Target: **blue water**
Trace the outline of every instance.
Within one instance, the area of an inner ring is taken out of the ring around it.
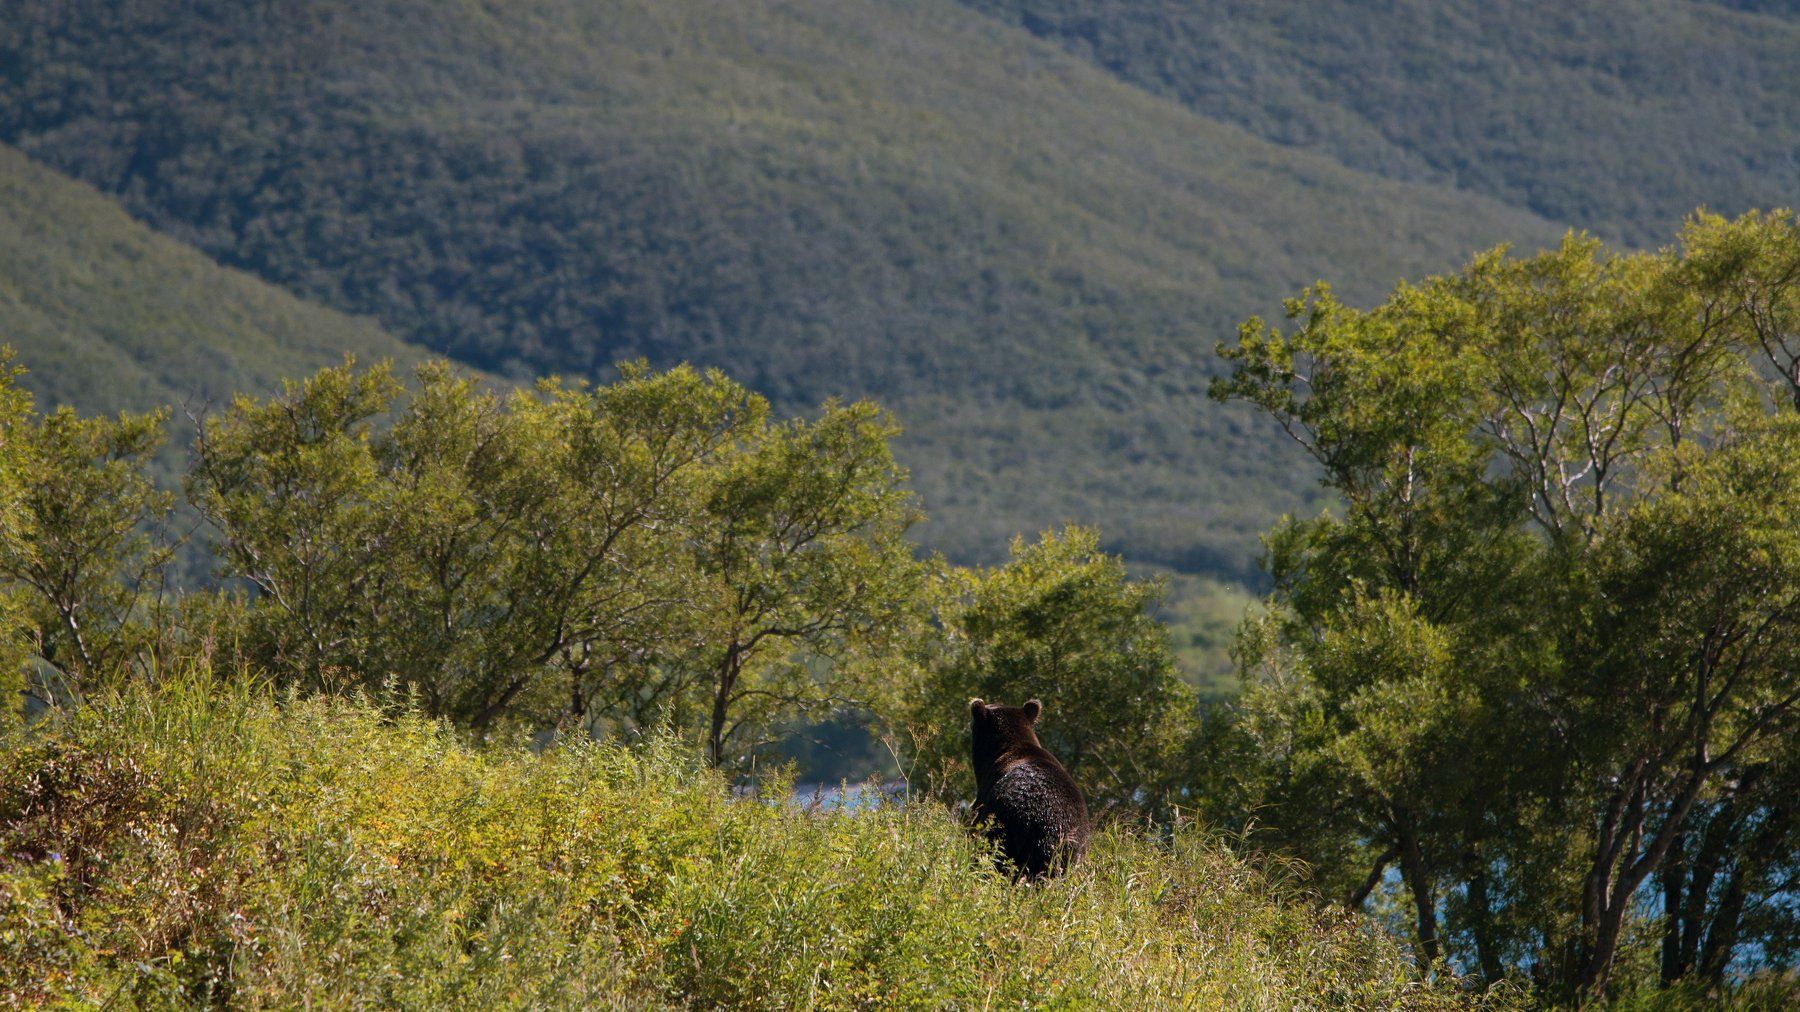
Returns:
[[[789,800],[795,807],[815,811],[864,811],[874,808],[884,800],[890,803],[905,803],[906,786],[903,782],[891,781],[877,786],[869,783],[835,784],[825,783],[795,784]]]

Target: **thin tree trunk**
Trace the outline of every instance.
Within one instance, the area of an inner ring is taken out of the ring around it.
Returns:
[[[1583,962],[1579,980],[1578,994],[1586,1001],[1599,1001],[1604,993],[1612,964],[1617,954],[1618,945],[1622,935],[1624,910],[1610,906],[1604,912],[1596,927],[1592,946]]]
[[[1403,809],[1397,812],[1396,827],[1399,844],[1402,872],[1414,901],[1417,934],[1423,966],[1428,968],[1439,960],[1440,955],[1435,904],[1430,878],[1410,815]]]
[[[513,680],[501,691],[499,695],[470,718],[469,725],[470,729],[477,732],[485,730],[493,721],[503,714],[517,695],[528,683],[528,679],[521,677]]]
[[[1468,898],[1474,914],[1473,931],[1481,973],[1486,981],[1493,982],[1500,980],[1504,973],[1493,933],[1493,917],[1489,887],[1489,877],[1487,865],[1480,864],[1468,883]]]
[[[1704,979],[1717,983],[1721,982],[1738,942],[1741,917],[1746,897],[1744,885],[1746,871],[1741,865],[1733,871],[1721,896],[1718,909],[1707,932],[1704,949],[1697,963],[1698,974]]]
[[[742,663],[740,644],[734,639],[728,647],[720,665],[711,717],[711,730],[709,738],[709,762],[715,767],[722,765],[723,760],[725,732],[729,715],[730,696],[740,671]]]
[[[1737,833],[1735,805],[1728,804],[1715,814],[1702,838],[1701,848],[1693,863],[1693,868],[1682,912],[1682,931],[1678,976],[1685,976],[1697,965],[1706,921],[1707,904],[1730,841]]]
[[[1685,924],[1685,886],[1688,878],[1685,860],[1685,833],[1671,847],[1670,855],[1661,872],[1664,914],[1664,934],[1662,943],[1660,975],[1663,986],[1667,986],[1682,976],[1682,941]]]
[[[1611,886],[1600,890],[1603,906],[1592,937],[1593,944],[1586,954],[1578,976],[1578,993],[1582,998],[1596,1000],[1604,993],[1617,953],[1632,898],[1641,884],[1660,868],[1689,813],[1704,779],[1696,775],[1673,804],[1655,833],[1646,835],[1643,831],[1645,817],[1641,800],[1634,800],[1633,818],[1628,823],[1630,830],[1629,845],[1621,848],[1604,866],[1605,881]]]
[[[1348,899],[1346,904],[1351,910],[1359,909],[1373,890],[1378,885],[1388,866],[1400,854],[1399,844],[1394,844],[1378,856],[1364,882]]]
[[[1738,850],[1739,858],[1721,895],[1719,906],[1708,929],[1704,950],[1696,963],[1700,976],[1717,984],[1721,983],[1741,937],[1741,920],[1744,907],[1751,890],[1750,882],[1763,880],[1770,863],[1781,850],[1788,828],[1788,808],[1777,803],[1768,808],[1758,830],[1749,842]]]
[[[581,683],[581,674],[571,668],[570,675],[570,714],[574,722],[579,725],[586,713],[586,705]]]

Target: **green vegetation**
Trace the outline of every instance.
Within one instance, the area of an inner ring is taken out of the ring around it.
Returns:
[[[154,487],[147,464],[162,439],[160,415],[121,415],[115,420],[82,417],[66,406],[41,417],[32,416],[29,397],[11,388],[11,363],[0,357],[0,368],[9,370],[4,394],[13,407],[0,422],[8,472],[18,485],[11,502],[16,512],[2,527],[6,536],[0,543],[0,577],[17,586],[16,613],[30,631],[31,650],[44,663],[49,693],[78,701],[103,680],[116,678],[144,658],[162,592],[161,580],[173,557],[175,544],[166,528],[175,497]],[[6,662],[20,664],[12,651],[5,652]]]
[[[1528,972],[1549,996],[1591,1000],[1661,983],[1719,990],[1739,970],[1794,966],[1800,845],[1800,359],[1800,225],[1789,213],[1694,220],[1675,249],[1619,256],[1580,236],[1529,260],[1485,253],[1461,273],[1402,287],[1375,310],[1356,312],[1321,287],[1290,303],[1288,333],[1251,320],[1227,355],[1237,370],[1216,392],[1258,403],[1321,463],[1343,510],[1285,522],[1272,536],[1273,609],[1240,646],[1250,685],[1208,728],[1214,770],[1203,806],[1268,846],[1309,861],[1324,891],[1361,907],[1399,869],[1388,890],[1426,958],[1446,957],[1490,980]]]
[[[1545,217],[1639,244],[1654,243],[1699,204],[1727,211],[1793,202],[1797,23],[1782,5],[1649,0],[1613,5],[1089,0],[717,5],[539,0],[519,5],[319,3],[269,13],[232,3],[17,4],[0,26],[0,137],[119,198],[134,215],[228,263],[475,365],[520,377],[548,371],[599,377],[620,359],[719,366],[790,411],[834,395],[879,397],[910,429],[900,451],[937,516],[920,533],[962,561],[995,561],[1017,531],[1096,521],[1133,561],[1248,580],[1257,533],[1283,511],[1318,505],[1302,464],[1255,419],[1196,397],[1215,367],[1206,350],[1236,320],[1321,275],[1354,300],[1498,239],[1547,240]],[[94,287],[36,316],[38,330],[117,311],[106,345],[64,341],[56,384],[84,407],[141,410],[202,390],[217,398],[304,371],[334,355],[265,368],[248,342],[294,308],[239,317],[228,364],[203,354],[151,382],[113,382],[146,368],[118,350],[155,317]],[[378,333],[328,340],[340,322],[286,331],[379,358]],[[9,321],[8,338],[33,365],[49,341]]]
[[[15,149],[0,144],[0,343],[10,344],[27,371],[21,382],[46,406],[68,405],[88,413],[140,412],[190,405],[195,411],[239,393],[272,390],[282,377],[304,374],[353,352],[369,358],[416,362],[421,354],[368,322],[308,304],[242,272],[222,268],[201,253],[135,222],[112,199],[30,160]],[[165,472],[177,467],[177,456],[164,457]]]
[[[1161,593],[1077,526],[1016,543],[1005,565],[969,571],[921,555],[904,534],[917,512],[882,412],[864,401],[785,421],[723,374],[633,365],[602,387],[548,381],[501,396],[435,362],[403,386],[388,368],[329,367],[269,398],[241,397],[205,424],[185,493],[218,536],[221,586],[166,597],[154,576],[177,544],[157,522],[173,505],[145,476],[161,419],[44,413],[0,379],[0,657],[26,709],[0,721],[0,967],[35,1000],[119,993],[143,1004],[270,1004],[290,995],[432,1003],[654,1002],[1246,1004],[1389,1007],[1494,1000],[1678,1008],[1729,1001],[1791,1006],[1800,905],[1800,222],[1787,212],[1696,220],[1668,251],[1624,256],[1582,236],[1523,260],[1498,249],[1359,312],[1320,286],[1288,304],[1291,331],[1246,322],[1216,394],[1252,401],[1317,459],[1341,506],[1280,524],[1268,539],[1275,591],[1236,645],[1245,688],[1205,709],[1155,615]],[[961,712],[969,695],[1046,699],[1044,736],[1079,779],[1106,829],[1090,861],[1044,889],[1007,886],[951,814],[969,793]],[[912,790],[905,810],[801,812],[764,746],[799,719],[873,720]],[[1277,887],[1196,830],[1196,821],[1284,869]],[[1364,910],[1409,945],[1346,920]]]
[[[1019,888],[997,873],[963,826],[934,804],[829,814],[736,798],[684,748],[658,739],[632,749],[573,741],[536,753],[515,746],[472,749],[440,725],[333,698],[283,699],[190,676],[108,697],[8,741],[0,781],[0,989],[28,1003],[259,1007],[375,1005],[505,1008],[785,1007],[1462,1008],[1470,1003],[1448,986],[1423,986],[1395,946],[1337,914],[1312,912],[1282,880],[1257,870],[1190,826],[1157,844],[1120,827],[1100,833],[1077,871],[1042,888]]]
[[[1052,40],[1128,81],[1270,140],[1330,155],[1348,165],[1390,178],[1443,182],[1635,245],[1659,244],[1696,206],[1730,214],[1800,201],[1796,167],[1800,125],[1791,114],[1791,98],[1800,88],[1800,9],[1778,0],[1642,0],[1575,4],[1546,0],[1408,0],[1396,3],[1337,0],[1274,4],[1247,0],[963,0],[967,5]]]
[[[1248,413],[1204,400],[1213,343],[1274,295],[1328,273],[1371,299],[1402,274],[1444,268],[1470,247],[1554,238],[1544,220],[1434,184],[1392,182],[1274,144],[1141,93],[1053,47],[945,0],[902,5],[855,0],[793,4],[543,0],[496,5],[341,0],[264,10],[226,1],[16,4],[0,22],[0,137],[119,198],[134,215],[230,264],[475,365],[516,377],[551,372],[599,378],[621,359],[719,367],[792,413],[834,396],[877,396],[908,428],[899,450],[935,517],[920,534],[961,561],[996,561],[1016,532],[1103,521],[1110,545],[1139,562],[1253,579],[1256,534],[1313,493],[1303,462]]]
[[[402,388],[387,369],[330,368],[266,401],[245,397],[204,427],[188,486],[193,503],[218,531],[222,575],[247,581],[257,592],[244,617],[246,654],[285,683],[317,688],[349,681],[414,694],[427,711],[484,731],[502,718],[543,726],[566,720],[601,732],[703,718],[712,761],[781,719],[856,693],[843,674],[895,635],[926,577],[904,533],[916,513],[887,445],[893,431],[871,404],[825,405],[816,419],[770,423],[766,402],[717,373],[628,367],[618,382],[593,389],[546,382],[503,398],[431,362],[404,407],[394,406]]]
[[[202,425],[184,491],[215,549],[209,588],[171,597],[160,577],[185,539],[167,523],[174,502],[148,478],[162,419],[153,415],[88,420],[65,408],[40,416],[5,376],[0,450],[14,486],[0,585],[35,663],[25,693],[37,708],[67,705],[184,658],[250,668],[287,689],[370,692],[492,737],[518,730],[632,737],[666,725],[702,741],[713,764],[748,769],[794,721],[855,711],[895,718],[909,705],[929,717],[978,678],[992,691],[1083,684],[1089,704],[1065,722],[1071,746],[1114,770],[1104,794],[1145,808],[1159,762],[1125,761],[1133,739],[1168,724],[1164,738],[1179,741],[1193,698],[1175,670],[1164,630],[1151,618],[1161,587],[1131,580],[1090,530],[1048,536],[996,571],[965,571],[922,557],[905,534],[919,513],[888,445],[895,431],[872,403],[824,404],[813,419],[772,420],[766,401],[718,373],[629,365],[615,383],[594,387],[549,381],[502,396],[434,361],[406,388],[388,366],[327,368],[269,398],[241,397]],[[1123,692],[1140,697],[1134,709],[1108,715],[1098,704]],[[1046,656],[1032,640],[1063,625]],[[1000,682],[980,670],[1007,657]]]
[[[1351,303],[1476,245],[1550,236],[1543,212],[1643,244],[1691,206],[1791,199],[1796,20],[1777,6],[1644,0],[1623,6],[1337,5],[761,2],[191,4],[78,0],[0,16],[0,336],[36,371],[0,381],[0,985],[26,1002],[260,1005],[993,1005],[1453,1007],[1483,1000],[1633,1007],[1793,1006],[1800,921],[1800,227],[1790,213],[1695,217],[1670,249],[1621,255],[1582,234],[1523,258],[1501,247],[1358,311]],[[967,696],[1046,700],[1046,734],[1107,823],[1088,861],[1043,889],[1008,886],[953,816],[968,794],[961,717]],[[910,780],[910,805],[831,814],[791,808],[776,741],[805,726]],[[413,365],[407,346],[344,310],[500,375],[568,374],[501,392],[441,361]],[[1215,361],[1206,350],[1228,323],[1321,274],[1274,328],[1252,318]],[[1285,513],[1266,538],[1271,596],[1248,601],[1253,536]],[[198,543],[214,546],[208,582],[170,589]],[[195,432],[169,404],[226,397]],[[1221,635],[1249,611],[1228,659]]]
[[[275,390],[283,377],[304,374],[351,353],[408,364],[422,360],[423,354],[369,322],[307,303],[251,275],[222,267],[202,253],[133,220],[115,201],[0,144],[0,343],[14,348],[23,386],[48,408],[63,406],[89,413],[162,412],[168,423],[150,439],[158,445],[150,472],[165,489],[176,488],[195,432],[188,413],[203,414],[239,393]],[[183,582],[200,578],[210,566],[199,546],[190,546],[154,574]],[[198,519],[184,505],[160,521],[190,529]]]
[[[1011,561],[991,571],[954,574],[938,612],[945,629],[907,718],[910,728],[925,728],[911,753],[917,768],[945,779],[938,786],[953,796],[967,796],[973,787],[960,725],[929,733],[933,724],[963,713],[945,708],[952,701],[979,697],[1016,704],[1054,688],[1053,711],[1039,732],[1043,743],[1080,782],[1091,807],[1097,810],[1116,807],[1168,815],[1178,785],[1167,774],[1178,767],[1180,749],[1189,744],[1194,697],[1177,675],[1167,632],[1150,614],[1163,589],[1157,584],[1130,581],[1120,560],[1100,553],[1097,531],[1072,529],[1046,535],[1034,545],[1015,539]]]

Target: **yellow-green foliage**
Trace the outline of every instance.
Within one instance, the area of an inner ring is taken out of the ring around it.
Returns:
[[[472,748],[438,725],[337,698],[287,699],[195,679],[112,697],[9,738],[0,771],[0,990],[27,1004],[124,1000],[151,1007],[202,1002],[238,1006],[576,1007],[657,1005],[790,1007],[1455,1008],[1465,997],[1420,983],[1393,944],[1294,898],[1200,832],[1182,829],[1166,847],[1114,828],[1099,834],[1087,862],[1046,887],[1013,886],[945,810],[931,804],[832,814],[736,798],[680,744]]]

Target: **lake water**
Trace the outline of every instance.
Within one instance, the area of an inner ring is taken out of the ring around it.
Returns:
[[[858,811],[872,808],[884,798],[891,802],[904,803],[906,795],[906,784],[901,781],[891,781],[878,785],[866,783],[855,784],[829,783],[795,784],[789,800],[795,807],[819,811]]]

